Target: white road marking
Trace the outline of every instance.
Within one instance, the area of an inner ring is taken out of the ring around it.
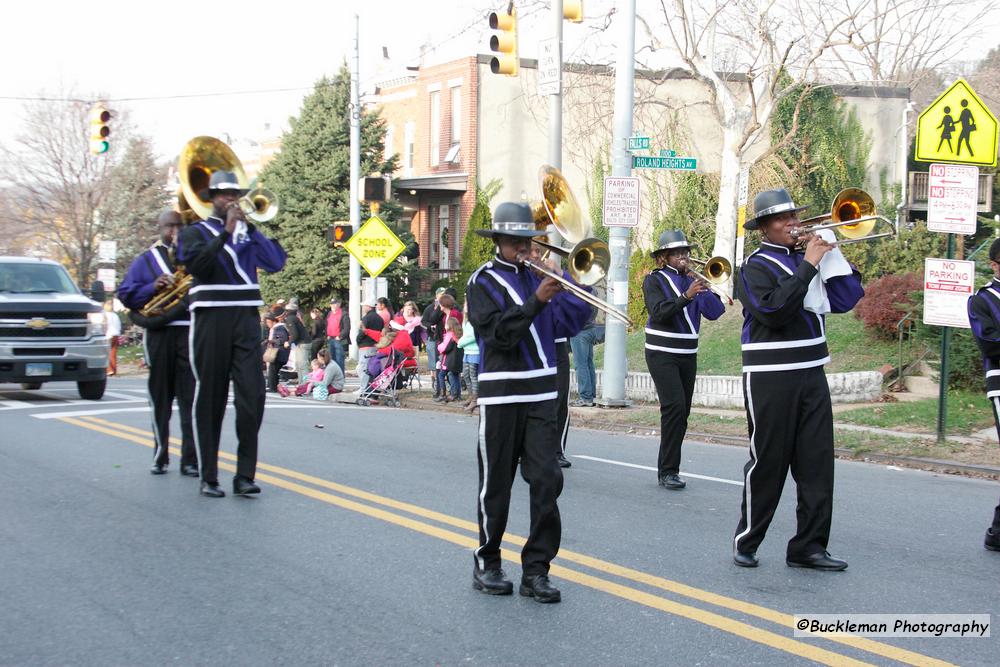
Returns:
[[[647,466],[596,457],[581,455],[571,455],[572,457],[626,467],[656,472],[659,470],[655,467]],[[711,476],[695,474],[686,471],[679,474],[682,478],[687,477],[700,479],[743,487],[743,481],[725,479]]]
[[[70,417],[93,416],[107,414],[129,412],[150,412],[149,404],[140,407],[104,408],[97,408],[89,410],[82,410],[38,413],[29,416],[39,419],[56,419],[64,417]],[[293,404],[275,404],[269,402],[266,407],[267,412],[273,409],[287,409],[329,409],[342,410],[347,409],[364,410],[393,409],[391,408],[382,408],[378,406],[366,407],[347,404],[316,404],[312,405],[306,404],[297,405]],[[227,411],[235,410],[234,406],[230,403],[227,407]]]

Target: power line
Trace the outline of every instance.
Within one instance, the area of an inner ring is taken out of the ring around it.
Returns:
[[[317,85],[312,86],[250,90],[242,91],[216,92],[137,97],[113,97],[99,100],[105,102],[122,102],[153,101],[215,97],[235,96],[306,91],[315,89]],[[0,101],[33,101],[79,103],[89,104],[96,101],[87,99],[68,97],[24,96],[0,96]],[[328,87],[334,83],[324,84]]]

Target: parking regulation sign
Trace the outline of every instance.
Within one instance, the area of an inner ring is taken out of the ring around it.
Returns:
[[[970,235],[976,233],[978,198],[979,168],[975,166],[944,164],[932,164],[929,171],[928,186],[928,194],[927,227],[929,231]]]
[[[970,261],[930,258],[925,258],[924,289],[924,324],[970,328],[967,311],[967,301],[974,291],[975,263]]]
[[[637,227],[639,223],[640,211],[640,179],[636,177],[605,177],[604,182],[604,191],[603,214],[604,225],[608,227]]]

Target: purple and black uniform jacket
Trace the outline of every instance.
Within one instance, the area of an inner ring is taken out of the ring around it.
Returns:
[[[176,268],[171,260],[168,246],[159,241],[135,259],[129,267],[124,278],[117,291],[118,298],[130,310],[139,311],[151,300],[155,293],[154,283],[160,275],[173,275]],[[180,317],[169,322],[166,326],[187,326],[191,323],[185,311]]]
[[[645,350],[678,354],[697,354],[701,317],[716,321],[724,312],[724,306],[719,296],[710,290],[699,293],[690,301],[684,294],[695,280],[690,274],[682,275],[672,267],[666,266],[651,273],[643,281],[643,295],[649,315],[645,330]]]
[[[736,284],[738,295],[743,307],[744,321],[741,340],[742,344],[743,372],[785,371],[822,366],[830,360],[825,333],[825,316],[803,309],[803,301],[817,269],[803,259],[805,253],[762,241],[760,247],[744,261]],[[851,275],[835,277],[824,283],[832,314],[848,312],[864,295],[859,272],[855,269]]]
[[[970,297],[967,306],[971,330],[982,352],[986,379],[987,396],[991,401],[1000,398],[1000,280],[995,279],[981,289],[977,293]]]
[[[590,305],[567,291],[559,292],[548,304],[537,301],[535,292],[542,279],[520,265],[509,263],[498,256],[479,268],[470,278],[466,294],[470,320],[474,327],[480,351],[478,401],[481,405],[536,402],[557,398],[557,367],[555,339],[573,337],[582,329],[592,313]]]
[[[224,221],[211,215],[207,220],[195,222],[181,230],[178,242],[178,260],[194,278],[189,294],[191,309],[210,307],[263,306],[257,276],[258,268],[270,273],[281,270],[284,266],[287,256],[280,244],[261,233],[252,224],[248,224],[248,233],[237,240],[224,230]]]

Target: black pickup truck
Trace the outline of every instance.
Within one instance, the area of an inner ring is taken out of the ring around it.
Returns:
[[[105,392],[109,351],[105,315],[101,305],[84,295],[61,265],[54,261],[27,257],[0,256],[0,383],[20,383],[23,389],[38,389],[46,381],[75,381],[82,399],[99,400]]]

